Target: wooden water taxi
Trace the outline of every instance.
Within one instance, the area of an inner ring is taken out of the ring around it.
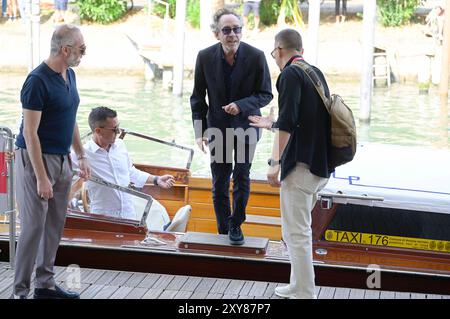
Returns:
[[[354,161],[337,169],[313,210],[313,254],[317,285],[340,287],[446,294],[450,294],[450,186],[446,181],[450,180],[450,170],[443,169],[450,161],[450,151],[429,150],[368,144],[360,145]],[[135,271],[281,282],[288,282],[290,273],[289,256],[281,239],[279,199],[279,190],[260,180],[253,180],[247,211],[247,220],[243,226],[246,242],[243,246],[228,245],[226,236],[216,235],[216,225],[211,196],[211,180],[207,177],[191,176],[189,169],[192,151],[185,169],[135,164],[137,168],[155,175],[172,174],[176,179],[176,185],[167,191],[148,184],[140,191],[157,199],[167,210],[172,219],[182,207],[192,207],[186,232],[149,231],[142,220],[126,220],[86,213],[81,209],[69,208],[65,229],[56,260],[57,265],[77,264],[83,267],[130,271]],[[0,236],[0,261],[8,260],[8,234],[3,232]],[[82,181],[73,184],[73,192],[82,188]],[[122,139],[128,134],[136,134],[125,130]],[[146,140],[154,138],[137,134]],[[425,166],[425,158],[433,162]]]

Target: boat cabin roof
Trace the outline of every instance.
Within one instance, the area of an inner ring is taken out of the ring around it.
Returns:
[[[358,144],[356,155],[353,161],[337,168],[323,191],[325,193],[332,193],[341,192],[345,194],[375,196],[383,197],[384,201],[374,201],[337,199],[333,201],[383,207],[450,214],[450,150],[438,149],[368,143],[366,144]]]

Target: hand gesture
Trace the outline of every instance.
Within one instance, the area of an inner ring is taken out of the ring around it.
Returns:
[[[91,171],[90,167],[86,158],[82,158],[80,159],[79,159],[78,163],[80,171],[79,176],[82,178],[87,179],[91,177]]]
[[[280,165],[275,165],[277,166],[270,167],[267,173],[267,175],[268,183],[273,187],[281,187],[281,183],[279,180]]]
[[[164,175],[159,177],[157,183],[159,187],[166,189],[170,188],[174,185],[175,181],[173,176],[171,175]]]
[[[223,110],[227,113],[232,115],[236,115],[240,113],[241,111],[239,107],[236,103],[233,102],[229,104],[222,107]]]
[[[6,162],[11,162],[13,161],[15,156],[14,152],[12,152],[6,151],[4,154],[5,157],[4,158]]]
[[[208,139],[205,137],[201,138],[197,138],[196,141],[196,142],[198,146],[201,150],[202,152],[206,154],[206,148],[208,144]]]
[[[37,179],[37,193],[39,197],[43,200],[47,200],[53,198],[53,187],[50,181],[46,175],[45,177],[41,179]]]
[[[274,121],[274,112],[273,107],[271,107],[269,116],[265,117],[254,115],[249,116],[248,118],[250,122],[250,126],[261,128],[271,129],[272,126]]]

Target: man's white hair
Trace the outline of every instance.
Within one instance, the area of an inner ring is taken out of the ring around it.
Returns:
[[[81,32],[79,28],[73,25],[68,24],[64,24],[57,27],[53,33],[51,40],[51,55],[56,56],[59,52],[62,46],[69,45],[74,45],[75,41],[75,36]]]

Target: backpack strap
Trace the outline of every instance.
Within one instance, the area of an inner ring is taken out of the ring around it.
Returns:
[[[320,79],[312,67],[301,59],[296,59],[291,63],[301,68],[306,74],[310,80],[311,80],[323,102],[329,114],[330,113],[331,101],[331,100],[326,97],[324,87]]]

